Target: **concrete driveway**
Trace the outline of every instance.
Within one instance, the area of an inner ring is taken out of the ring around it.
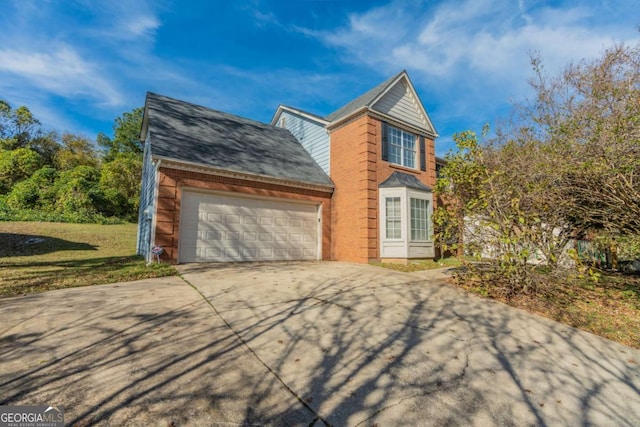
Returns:
[[[177,277],[48,292],[29,296],[0,300],[0,404],[56,404],[65,406],[67,425],[323,425],[380,426],[395,425],[640,425],[640,351],[495,303],[469,296],[440,282],[432,273],[399,273],[370,266],[331,262],[218,266],[188,265],[180,267],[184,280]]]

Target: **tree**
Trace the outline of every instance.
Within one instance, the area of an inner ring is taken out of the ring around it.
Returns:
[[[0,99],[0,148],[10,150],[27,147],[29,142],[40,132],[40,123],[26,106],[21,106],[14,109],[5,101]]]
[[[44,164],[53,165],[53,159],[59,147],[55,133],[51,132],[44,132],[39,121],[25,105],[14,109],[5,101],[0,98],[0,150],[13,150],[21,148],[30,148],[40,155]]]
[[[36,152],[28,148],[21,148],[13,150],[5,151],[0,151],[0,194],[7,194],[15,184],[29,177],[42,166],[42,157]]]
[[[483,145],[479,145],[475,133],[466,131],[453,136],[459,151],[447,155],[447,163],[441,171],[441,178],[437,181],[436,192],[447,202],[437,207],[434,218],[438,231],[437,238],[442,246],[446,247],[452,240],[460,255],[465,254],[491,260],[500,279],[499,283],[507,296],[535,287],[531,261],[537,258],[552,266],[557,265],[573,230],[565,225],[561,202],[550,185],[553,176],[549,172],[544,153],[537,144],[525,139],[513,139],[497,146],[490,141]]]
[[[54,185],[56,196],[55,210],[60,213],[76,213],[79,215],[92,215],[98,212],[97,205],[100,205],[101,196],[98,185],[100,173],[97,169],[90,166],[82,165],[66,171],[61,172]]]
[[[554,271],[559,271],[570,240],[596,232],[610,243],[633,241],[640,235],[640,45],[631,48],[620,45],[609,49],[597,60],[569,65],[561,75],[551,78],[544,74],[541,60],[532,57],[535,78],[530,82],[537,96],[532,102],[516,106],[512,119],[483,144],[479,144],[473,132],[456,133],[457,152],[447,156],[448,163],[442,170],[437,190],[449,203],[437,208],[434,218],[440,229],[439,238],[461,244],[464,236],[465,252],[489,258],[496,274],[489,278],[498,280],[508,294],[525,291],[535,285],[532,261],[543,262]]]
[[[136,108],[129,112],[123,113],[120,117],[116,118],[113,127],[114,135],[112,139],[103,133],[99,133],[97,137],[97,144],[103,148],[103,156],[106,161],[112,161],[120,154],[126,154],[131,153],[141,155],[143,151],[143,145],[139,139],[142,123],[144,108]]]
[[[14,209],[35,209],[48,212],[53,211],[57,196],[55,186],[55,182],[58,177],[58,173],[54,168],[48,167],[43,167],[35,172],[28,178],[14,185],[7,197],[7,204]]]
[[[127,154],[119,154],[113,161],[105,163],[102,167],[99,184],[105,199],[110,205],[110,210],[109,214],[133,221],[137,219],[140,194],[140,185],[142,169],[142,161],[139,156],[133,153]]]
[[[611,234],[640,234],[640,43],[633,47],[618,45],[606,50],[600,59],[569,65],[561,75],[554,77],[545,76],[540,58],[533,58],[535,78],[530,82],[537,95],[533,104],[518,111],[521,119],[520,127],[536,128],[538,140],[555,153],[557,184],[563,191],[564,197],[574,200],[570,217],[571,222],[583,228],[593,228]]]
[[[436,229],[436,238],[443,250],[455,249],[459,259],[464,255],[464,219],[473,212],[482,202],[483,193],[480,185],[484,175],[485,171],[480,162],[481,148],[478,144],[477,136],[472,130],[454,134],[453,138],[456,143],[457,152],[447,154],[445,167],[441,171],[441,175],[436,184],[436,192],[446,202],[438,206],[434,214],[434,221]]]
[[[55,164],[58,170],[69,170],[81,165],[90,166],[96,168],[99,164],[99,160],[92,141],[82,136],[67,133],[63,133],[61,140],[61,146],[55,155]]]

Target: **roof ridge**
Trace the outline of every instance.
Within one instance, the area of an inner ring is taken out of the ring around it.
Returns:
[[[157,98],[163,98],[184,104],[194,107],[200,108],[220,114],[233,118],[238,119],[238,121],[257,124],[258,125],[266,126],[271,128],[280,129],[279,127],[271,125],[271,124],[248,118],[209,107],[199,104],[194,103],[189,101],[185,101],[177,98],[148,91],[147,96],[151,95]]]

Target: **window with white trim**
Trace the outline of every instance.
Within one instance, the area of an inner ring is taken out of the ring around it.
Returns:
[[[427,241],[429,236],[428,223],[428,200],[417,198],[410,198],[410,213],[411,235],[411,241]]]
[[[397,128],[387,125],[388,155],[388,161],[393,163],[411,168],[415,168],[416,148],[416,136]]]
[[[385,199],[386,221],[386,239],[401,239],[401,201],[400,197],[388,197]]]

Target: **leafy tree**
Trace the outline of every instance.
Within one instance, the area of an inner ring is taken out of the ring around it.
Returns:
[[[480,184],[486,172],[480,162],[481,154],[481,148],[478,143],[476,134],[471,130],[454,134],[453,138],[456,143],[457,152],[447,154],[446,159],[447,163],[441,171],[441,175],[436,184],[436,192],[445,200],[444,204],[439,205],[434,214],[434,221],[436,229],[436,238],[444,250],[455,249],[460,259],[464,253],[464,219],[482,204],[483,194]]]
[[[91,214],[97,213],[96,202],[101,200],[101,195],[98,186],[100,176],[100,172],[95,168],[90,166],[82,165],[66,171],[61,172],[55,183],[55,189],[56,197],[55,210],[60,213],[77,212]]]
[[[484,280],[496,282],[508,295],[533,289],[538,285],[532,262],[543,262],[553,271],[559,271],[564,256],[572,254],[567,245],[573,239],[598,234],[597,242],[604,242],[608,245],[632,247],[640,233],[640,45],[632,48],[620,45],[607,50],[600,59],[568,66],[560,76],[547,77],[538,58],[532,58],[535,76],[531,83],[537,95],[533,102],[517,106],[512,120],[496,132],[496,136],[480,145],[473,133],[464,132],[455,136],[459,151],[449,155],[436,188],[449,204],[437,208],[434,219],[439,229],[438,237],[446,243],[453,240],[460,248],[464,236],[465,252],[488,258],[493,270]]]
[[[535,77],[531,83],[537,95],[533,104],[519,110],[520,127],[530,127],[537,131],[536,139],[555,153],[556,183],[563,191],[565,198],[574,200],[570,220],[581,227],[598,229],[611,234],[640,234],[640,43],[632,47],[618,45],[606,50],[601,58],[569,65],[560,76],[546,77],[540,58],[533,58]]]
[[[40,123],[26,106],[21,106],[14,109],[5,101],[0,99],[0,148],[10,150],[27,147],[29,142],[40,130]]]
[[[140,192],[140,185],[142,166],[142,161],[138,155],[133,153],[121,154],[111,161],[103,164],[101,171],[100,182],[100,188],[106,200],[111,205],[111,211],[107,213],[113,215],[133,221],[136,221],[139,202]]]
[[[112,161],[120,154],[126,154],[131,153],[141,155],[143,151],[143,145],[139,139],[142,123],[144,108],[136,108],[129,112],[123,113],[120,117],[116,118],[113,127],[114,135],[112,139],[103,133],[99,133],[97,137],[97,144],[103,148],[104,159],[107,161]]]
[[[36,152],[28,148],[20,148],[15,150],[0,151],[0,194],[5,194],[10,191],[14,184],[27,178],[42,166],[42,157]]]
[[[25,105],[14,109],[5,101],[0,98],[0,150],[14,150],[20,148],[29,148],[37,152],[42,158],[43,163],[52,165],[54,156],[59,147],[55,133],[48,133],[44,132],[39,121]]]
[[[7,197],[7,204],[14,209],[37,209],[45,211],[53,211],[57,196],[55,186],[55,182],[58,177],[58,173],[56,169],[49,167],[43,167],[35,172],[31,177],[14,185],[11,191]]]
[[[99,160],[92,141],[82,136],[66,133],[62,135],[60,148],[55,155],[55,165],[60,170],[69,170],[81,165],[90,166],[96,168],[99,164]]]

